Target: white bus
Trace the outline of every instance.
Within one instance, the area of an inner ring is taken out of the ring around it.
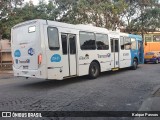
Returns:
[[[92,78],[97,78],[100,72],[108,71],[128,67],[132,67],[136,69],[138,64],[143,62],[143,50],[142,39],[140,36],[132,35],[127,34],[118,32],[109,32],[107,29],[85,25],[75,25],[58,22],[46,20],[40,20],[38,19],[24,22],[16,25],[11,29],[11,34],[12,56],[14,61],[13,66],[14,76],[33,77],[47,79],[61,80],[66,78],[78,76],[88,75]]]

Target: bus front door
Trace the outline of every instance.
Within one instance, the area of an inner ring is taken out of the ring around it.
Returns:
[[[62,49],[62,53],[63,63],[62,61],[63,67],[63,76],[65,77],[69,76],[73,76],[77,74],[77,64],[76,60],[77,62],[76,57],[76,35],[74,34],[68,34],[62,33],[61,36]]]
[[[111,64],[112,68],[118,68],[119,66],[119,40],[114,38],[109,39],[111,40],[111,52],[112,56],[111,54],[112,59]]]
[[[139,60],[140,63],[144,63],[144,55],[143,42],[142,41],[138,41],[138,48]]]

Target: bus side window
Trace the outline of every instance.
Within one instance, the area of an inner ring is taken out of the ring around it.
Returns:
[[[100,33],[96,34],[96,40],[97,50],[108,50],[109,48],[109,46],[108,35],[104,34],[98,34]]]
[[[114,52],[114,47],[113,38],[109,39],[111,40],[111,52]]]
[[[137,48],[137,43],[135,38],[131,38],[131,48],[132,50],[136,50]]]
[[[124,37],[121,36],[120,39],[121,50],[124,50],[124,45],[125,47],[124,41]]]
[[[58,30],[57,28],[52,27],[48,27],[47,31],[48,33],[48,45],[50,50],[59,50],[60,46],[59,45]]]
[[[66,34],[62,34],[61,37],[62,45],[63,55],[66,55],[67,53],[67,35]]]
[[[80,32],[79,38],[80,42],[80,46],[81,50],[95,50],[96,48],[95,38],[95,34],[91,32]]]
[[[124,39],[125,43],[124,41],[125,46],[125,50],[130,50],[131,48],[131,39],[129,37],[125,37]]]
[[[115,39],[115,52],[119,52],[119,39]]]
[[[70,54],[76,54],[76,35],[69,35],[70,49]]]

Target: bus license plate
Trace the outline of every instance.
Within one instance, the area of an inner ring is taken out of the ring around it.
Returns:
[[[28,69],[28,66],[23,66],[23,69]]]

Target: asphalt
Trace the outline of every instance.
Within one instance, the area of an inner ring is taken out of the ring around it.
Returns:
[[[148,112],[153,111],[160,111],[160,83],[159,72],[160,64],[145,64],[147,65],[142,65],[136,70],[123,70],[112,72],[108,72],[102,73],[96,80],[91,80],[86,77],[81,77],[73,78],[62,81],[46,81],[42,79],[37,79],[29,78],[29,79],[13,77],[13,71],[4,71],[0,72],[0,110],[42,110],[75,111],[121,111],[144,111]],[[94,118],[96,120],[129,120],[160,120],[159,118],[155,117],[137,117],[133,118]],[[81,120],[81,118],[72,118],[75,119]],[[62,120],[65,120],[69,118],[62,118]],[[93,118],[89,118],[86,120],[92,120]],[[60,118],[56,119],[59,120]]]

